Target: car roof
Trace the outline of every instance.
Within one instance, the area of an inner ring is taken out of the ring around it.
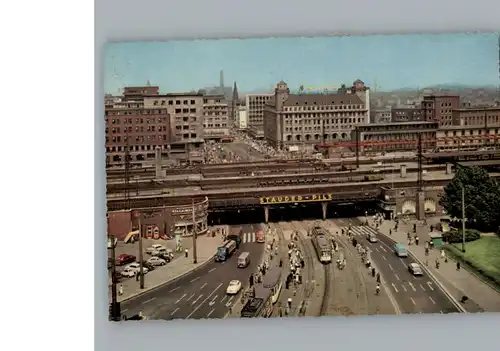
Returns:
[[[420,267],[420,265],[418,263],[414,262],[409,264],[412,266],[415,267]]]
[[[232,280],[231,279],[230,284],[235,284],[239,283],[239,280]]]

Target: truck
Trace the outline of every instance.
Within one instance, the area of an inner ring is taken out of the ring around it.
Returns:
[[[215,257],[215,261],[217,262],[221,262],[225,261],[233,254],[237,247],[236,241],[232,240],[226,240],[223,245],[217,248],[217,251]]]

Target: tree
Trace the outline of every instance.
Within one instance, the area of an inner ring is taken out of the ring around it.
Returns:
[[[464,189],[465,211],[466,220],[474,222],[476,227],[483,230],[494,231],[500,226],[500,185],[496,180],[491,178],[485,169],[477,167],[465,167],[457,166],[457,171],[452,181],[448,183],[444,190],[444,195],[440,198],[440,203],[444,208],[449,216],[460,219],[462,218],[462,188]]]

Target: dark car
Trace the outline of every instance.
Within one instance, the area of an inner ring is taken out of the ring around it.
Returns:
[[[153,271],[155,268],[155,266],[154,266],[150,263],[146,261],[143,261],[143,267],[147,268],[149,271]],[[137,263],[140,263],[138,260]]]
[[[136,261],[136,257],[132,255],[126,254],[123,254],[119,255],[116,261],[116,264],[120,266],[123,265],[130,263],[132,263]]]
[[[168,263],[171,261],[171,256],[167,254],[161,254],[156,257],[163,259]]]

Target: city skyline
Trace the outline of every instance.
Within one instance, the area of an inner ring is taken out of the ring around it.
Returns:
[[[225,86],[231,86],[235,80],[241,92],[270,91],[279,80],[285,80],[293,91],[301,85],[308,87],[319,87],[349,84],[359,78],[369,86],[387,91],[405,88],[417,88],[445,84],[455,84],[475,86],[499,86],[498,67],[498,36],[494,34],[449,34],[445,35],[385,35],[349,37],[286,38],[179,41],[157,42],[112,43],[105,49],[104,92],[115,94],[124,86],[145,85],[148,81],[153,85],[159,85],[162,92],[184,92],[218,85],[220,71],[224,70]]]

